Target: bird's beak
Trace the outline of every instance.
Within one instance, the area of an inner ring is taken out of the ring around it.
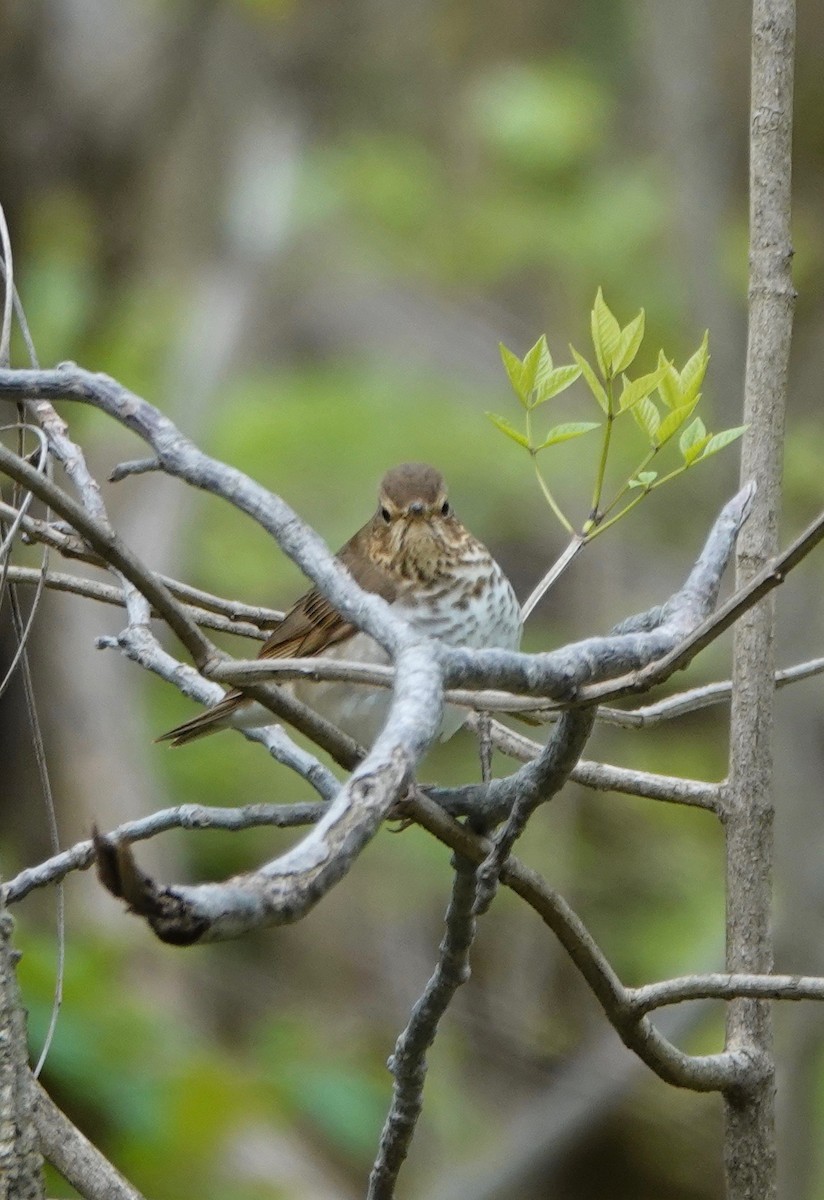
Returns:
[[[423,515],[425,508],[424,504],[420,501],[414,501],[409,506],[408,511],[411,516],[419,516]]]

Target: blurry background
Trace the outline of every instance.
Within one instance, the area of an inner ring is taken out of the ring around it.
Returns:
[[[520,451],[487,423],[487,408],[518,418],[498,357],[498,339],[522,354],[543,331],[560,362],[570,340],[586,352],[589,308],[599,283],[622,323],[647,307],[649,370],[659,344],[681,361],[711,329],[707,422],[715,429],[739,423],[745,332],[749,6],[695,0],[517,0],[510,5],[424,0],[9,0],[0,11],[0,176],[23,299],[43,364],[67,358],[112,374],[165,409],[200,445],[273,487],[336,546],[369,516],[381,472],[404,458],[431,460],[447,474],[458,513],[495,550],[523,598],[564,544]],[[449,885],[448,853],[413,829],[379,836],[350,876],[302,925],[215,947],[182,951],[162,946],[86,878],[70,878],[67,994],[45,1082],[74,1119],[154,1200],[329,1200],[361,1196],[391,1089],[384,1062],[434,962]],[[400,1194],[430,1200],[622,1197],[702,1200],[720,1196],[720,1101],[668,1089],[625,1053],[561,952],[525,907],[504,894],[481,926],[472,979],[450,1012],[430,1060],[425,1109]],[[93,640],[118,628],[118,614],[62,595],[42,605],[34,661],[63,843],[175,802],[233,803],[302,797],[307,790],[243,739],[224,736],[172,754],[151,739],[193,708]],[[522,854],[574,903],[627,983],[716,967],[724,961],[721,833],[708,814],[571,788],[534,820]],[[535,615],[526,645],[536,649],[594,633],[671,593],[694,557],[715,510],[738,482],[734,451],[652,500],[584,555]],[[798,305],[787,450],[786,536],[821,507],[822,126],[824,27],[812,6],[802,6],[797,81],[795,240]],[[107,506],[122,532],[157,569],[250,601],[285,606],[301,589],[301,577],[262,533],[227,507],[151,475],[104,488]],[[778,970],[823,973],[821,682],[813,680],[779,695]],[[783,1190],[796,1200],[824,1197],[821,1137],[823,1013],[813,1005],[777,1009]],[[0,702],[2,874],[47,855],[45,824],[17,687]],[[726,712],[711,709],[655,733],[598,732],[590,753],[625,765],[720,779],[726,760]],[[219,878],[276,854],[285,834],[169,834],[139,856],[167,878]],[[22,983],[39,1049],[54,986],[53,896],[38,895],[18,908]],[[821,653],[820,560],[813,558],[780,590],[780,664]],[[65,412],[99,477],[141,450],[129,435],[91,412]],[[553,481],[580,522],[587,510],[592,448],[583,439],[548,460]],[[670,1011],[661,1023],[694,1052],[721,1047],[721,1005]],[[466,732],[429,757],[421,777],[457,781],[477,777],[476,749]],[[678,686],[728,675],[727,639],[676,681]],[[55,1178],[50,1195],[74,1194]]]

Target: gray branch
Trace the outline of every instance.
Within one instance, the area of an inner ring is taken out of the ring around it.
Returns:
[[[262,826],[284,828],[299,827],[316,823],[326,810],[327,804],[320,802],[303,802],[290,804],[253,804],[235,808],[219,808],[208,805],[188,804],[158,811],[146,817],[125,823],[112,831],[109,837],[117,842],[128,843],[149,839],[171,829],[238,831]],[[94,842],[87,839],[33,867],[24,869],[1,887],[5,903],[12,904],[21,900],[33,890],[57,883],[73,871],[88,869],[95,861]]]
[[[382,1131],[378,1153],[369,1179],[368,1200],[392,1200],[398,1173],[406,1157],[423,1104],[423,1089],[427,1069],[426,1054],[434,1042],[439,1023],[458,988],[470,977],[469,955],[476,928],[474,913],[476,889],[476,868],[466,860],[456,855],[453,888],[445,920],[446,929],[437,966],[422,995],[414,1006],[408,1025],[399,1037],[388,1065],[394,1077],[392,1103]]]
[[[42,1154],[86,1200],[143,1200],[143,1196],[70,1121],[39,1084],[32,1080],[33,1105],[33,1124]],[[24,1194],[13,1192],[15,1197]]]
[[[44,586],[51,590],[77,595],[113,606],[124,607],[126,603],[122,589],[117,586],[65,573],[13,566],[7,568],[7,578],[11,582],[27,586]],[[187,604],[186,609],[192,620],[201,627],[263,640],[267,635],[256,625],[227,618],[211,611]],[[150,615],[156,618],[159,614],[153,610]]]
[[[520,769],[512,778],[520,778],[505,822],[492,840],[492,848],[479,869],[476,903],[476,914],[485,912],[493,900],[502,868],[535,809],[553,797],[563,786],[581,755],[591,732],[595,717],[595,709],[572,711],[565,713],[552,733],[546,747],[535,760]]]
[[[613,791],[661,801],[703,808],[720,814],[724,787],[720,784],[657,774],[580,759],[573,768],[569,776],[572,781],[596,791]],[[508,756],[526,762],[531,761],[543,750],[542,745],[512,730],[500,723],[492,721],[490,728],[490,735],[495,747]],[[466,806],[462,804],[460,789],[454,789],[451,793],[439,792],[437,797],[452,816],[467,815]]]
[[[631,1007],[638,1013],[646,1013],[660,1007],[697,999],[728,999],[741,998],[787,1000],[824,1000],[824,978],[792,975],[760,975],[740,973],[711,973],[670,979],[629,990]]]
[[[633,1008],[633,990],[625,987],[581,920],[564,899],[536,873],[511,856],[502,867],[499,879],[533,908],[556,937],[593,992],[608,1019],[624,1042],[661,1078],[674,1085],[700,1091],[719,1090],[734,1084],[745,1086],[761,1073],[762,1065],[757,1056],[730,1052],[698,1057],[687,1055],[666,1039],[646,1017]],[[429,797],[417,792],[407,801],[406,810],[413,819],[459,854],[475,863],[482,863],[492,849],[492,843],[452,819]]]

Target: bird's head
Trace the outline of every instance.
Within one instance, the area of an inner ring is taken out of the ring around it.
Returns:
[[[453,515],[443,476],[433,467],[420,463],[405,463],[388,471],[380,484],[377,510],[372,522],[373,549],[376,555],[392,573],[421,581],[435,578],[444,559],[459,539],[460,525]]]

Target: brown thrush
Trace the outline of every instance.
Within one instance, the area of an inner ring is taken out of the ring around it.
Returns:
[[[426,634],[455,646],[519,648],[522,627],[519,604],[508,580],[485,546],[474,537],[453,513],[442,474],[426,464],[405,463],[389,471],[381,482],[376,513],[340,550],[338,557],[361,587],[385,598],[395,611]],[[377,664],[389,661],[384,651],[372,638],[347,622],[316,588],[296,601],[261,649],[259,658],[321,656]],[[299,680],[282,686],[362,744],[370,745],[386,720],[390,691],[347,682],[315,682]],[[273,724],[273,714],[238,691],[230,691],[222,702],[158,738],[179,745],[227,727],[251,727]],[[451,736],[466,717],[459,709],[446,710],[443,737]]]

